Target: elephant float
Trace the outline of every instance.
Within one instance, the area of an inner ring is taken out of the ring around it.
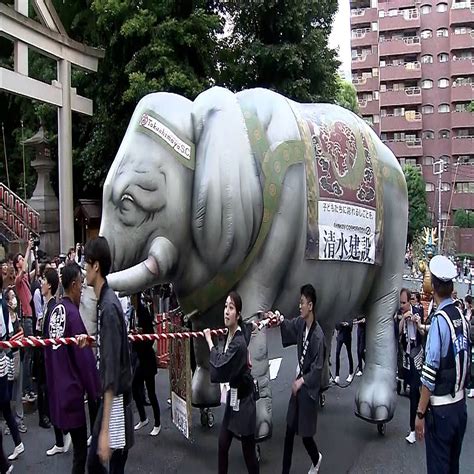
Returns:
[[[338,106],[322,104],[299,104],[264,88],[235,93],[215,86],[199,95],[194,102],[172,93],[153,93],[140,100],[104,184],[101,234],[107,238],[112,252],[113,270],[107,281],[117,291],[132,293],[165,282],[172,282],[183,311],[198,314],[192,320],[194,329],[221,326],[224,299],[231,288],[242,294],[244,317],[254,319],[259,312],[277,308],[287,316],[298,314],[299,288],[306,283],[313,284],[317,292],[316,316],[326,336],[329,348],[334,324],[365,313],[367,321],[367,353],[365,370],[356,395],[356,415],[368,421],[381,423],[391,420],[395,407],[396,353],[392,318],[398,307],[407,227],[408,203],[405,179],[397,159],[360,117]],[[254,375],[259,381],[260,397],[257,403],[257,437],[261,439],[271,435],[271,396],[265,329],[253,336],[250,345]],[[207,344],[198,338],[195,345],[196,367],[192,382],[193,406],[206,407],[219,405],[220,385],[210,383]]]

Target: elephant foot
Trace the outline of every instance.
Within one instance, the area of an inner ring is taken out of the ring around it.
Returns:
[[[200,408],[215,407],[220,406],[220,399],[221,395],[220,384],[211,383],[210,378],[209,370],[200,366],[197,366],[192,379],[192,406]]]
[[[367,421],[376,423],[387,422],[391,420],[394,414],[395,408],[396,396],[395,392],[396,384],[395,375],[393,371],[374,364],[367,364],[364,369],[361,383],[356,394],[356,409],[355,414],[359,417]]]
[[[257,441],[265,439],[271,437],[272,433],[272,401],[270,397],[261,397],[256,403],[256,439]]]

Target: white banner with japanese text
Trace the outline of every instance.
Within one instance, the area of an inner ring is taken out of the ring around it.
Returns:
[[[356,262],[370,264],[375,264],[375,248],[376,210],[343,202],[325,201],[319,201],[318,205],[319,247],[319,259],[324,260],[334,260]]]

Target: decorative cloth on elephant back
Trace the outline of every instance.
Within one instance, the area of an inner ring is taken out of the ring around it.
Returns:
[[[378,172],[378,158],[367,126],[351,113],[335,106],[321,105],[298,105],[299,124],[304,140],[310,140],[312,152],[305,162],[307,185],[308,209],[307,242],[304,256],[308,259],[337,260],[370,264],[381,264],[383,239],[383,190],[381,177]]]

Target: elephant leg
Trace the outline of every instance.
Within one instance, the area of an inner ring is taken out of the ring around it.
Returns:
[[[272,433],[272,396],[270,384],[270,379],[268,357],[267,338],[266,329],[253,333],[249,346],[251,356],[252,368],[252,375],[258,381],[259,391],[259,398],[256,403],[256,414],[257,418],[256,425],[256,440],[270,437]]]
[[[392,289],[380,297],[370,298],[372,302],[367,308],[367,341],[366,363],[360,385],[356,394],[356,415],[371,422],[383,422],[390,421],[394,415],[396,398],[395,390],[396,386],[395,372],[396,368],[396,349],[393,324],[393,316],[399,300],[398,286],[392,281]]]
[[[220,384],[211,383],[210,379],[209,364],[209,348],[204,338],[198,337],[193,340],[194,352],[196,364],[192,380],[192,405],[199,408],[213,407],[220,406],[220,396],[221,398]],[[193,324],[193,330],[198,331],[205,329],[201,322],[197,322]]]

